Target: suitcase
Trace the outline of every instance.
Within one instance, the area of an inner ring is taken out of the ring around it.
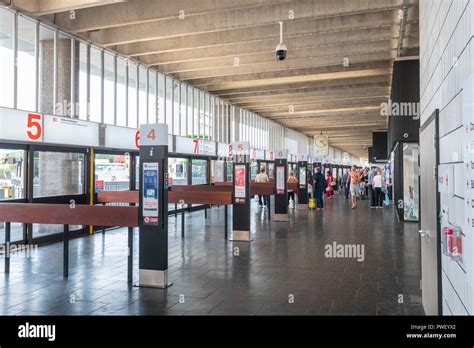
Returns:
[[[309,201],[309,209],[315,209],[315,200],[314,198],[310,198]]]

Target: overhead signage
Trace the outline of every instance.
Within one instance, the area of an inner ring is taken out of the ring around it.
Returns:
[[[256,149],[256,159],[259,160],[265,160],[265,151],[261,149]]]
[[[232,151],[233,155],[249,155],[250,149],[250,143],[248,142],[233,142],[232,145]]]
[[[288,150],[286,149],[280,149],[275,152],[275,159],[287,159],[288,155]]]
[[[43,116],[40,114],[32,113],[6,108],[0,108],[0,140],[5,140],[25,142],[43,142]]]
[[[144,124],[140,126],[140,145],[147,146],[162,145],[169,146],[168,131],[168,126],[165,124]]]
[[[229,144],[221,143],[217,143],[217,155],[220,157],[227,157],[229,152]]]
[[[143,194],[142,201],[143,205],[142,207],[143,223],[150,225],[158,225],[159,209],[159,199],[158,195],[159,191],[158,187],[159,169],[159,162],[144,162],[143,165]]]
[[[198,148],[197,146],[198,153],[196,154],[203,155],[216,156],[216,143],[212,141],[203,139],[195,139],[198,140]]]
[[[265,160],[269,161],[273,161],[274,159],[274,155],[273,151],[269,150],[266,150],[265,153]]]
[[[196,139],[189,138],[180,136],[176,136],[175,139],[175,152],[177,153],[188,154],[192,154],[197,153],[197,143]]]
[[[305,162],[308,161],[308,155],[306,154],[298,154],[297,157],[297,161],[301,162]]]
[[[106,148],[139,150],[140,135],[139,131],[136,129],[118,126],[106,125],[105,130],[105,142],[104,144]]]
[[[78,145],[95,147],[99,146],[99,124],[73,118],[47,115],[44,115],[44,136],[43,141],[47,143]]]
[[[238,204],[245,204],[246,200],[246,166],[244,165],[239,165],[235,164],[234,167],[235,176],[234,181],[234,191],[235,203]]]

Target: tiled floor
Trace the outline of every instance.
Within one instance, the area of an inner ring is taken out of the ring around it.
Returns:
[[[290,223],[267,221],[266,210],[258,209],[254,201],[252,226],[254,240],[250,243],[234,243],[224,240],[223,207],[210,209],[207,221],[203,212],[193,213],[186,218],[186,239],[181,239],[179,218],[170,217],[169,236],[169,275],[173,285],[166,290],[131,287],[127,286],[127,234],[125,228],[71,241],[70,246],[70,274],[67,280],[62,278],[62,243],[41,247],[33,258],[12,257],[10,276],[0,273],[0,315],[80,315],[84,314],[97,315],[312,315],[423,315],[419,286],[420,272],[420,250],[417,224],[398,222],[392,208],[381,210],[369,209],[367,201],[361,201],[357,210],[350,210],[350,203],[339,197],[327,202],[324,212],[293,210]],[[329,258],[325,256],[325,244],[339,243],[364,245],[364,262],[359,262],[354,258]],[[138,232],[135,233],[135,246],[137,251]],[[138,258],[135,254],[135,271],[138,264]]]

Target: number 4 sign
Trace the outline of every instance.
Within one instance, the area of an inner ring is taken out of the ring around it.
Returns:
[[[140,145],[148,146],[159,145],[168,145],[168,128],[166,124],[148,124],[146,125],[142,125],[141,124],[139,134],[145,135],[143,136],[138,135],[140,141]]]

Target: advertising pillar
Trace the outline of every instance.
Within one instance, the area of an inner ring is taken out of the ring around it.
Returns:
[[[308,154],[298,154],[298,161],[297,165],[298,171],[298,209],[306,209],[308,205],[308,179],[311,174],[308,170]]]
[[[275,152],[275,171],[276,189],[274,209],[274,221],[289,221],[288,214],[287,179],[288,173],[288,169],[287,160],[288,152],[286,149],[282,149]]]
[[[166,124],[151,124],[140,126],[140,177],[139,200],[139,279],[138,286],[164,288],[168,287],[168,192],[168,129]]]
[[[249,157],[250,146],[250,142],[235,142],[232,144],[233,152],[233,171],[234,175],[233,188],[233,205],[232,234],[231,241],[251,241],[250,232],[250,155]]]

